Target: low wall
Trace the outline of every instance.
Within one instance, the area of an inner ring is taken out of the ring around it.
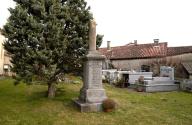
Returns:
[[[144,78],[152,78],[152,74],[154,73],[151,72],[131,72],[127,73],[129,74],[129,83],[131,84],[135,84],[135,81],[138,80],[140,76],[144,76]]]
[[[192,92],[192,80],[183,80],[180,85],[181,90],[185,91]]]

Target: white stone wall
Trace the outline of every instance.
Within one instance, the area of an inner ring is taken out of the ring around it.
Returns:
[[[162,63],[160,62],[162,62],[168,65],[172,65],[170,64],[175,63],[177,64],[185,61],[192,61],[192,53],[189,53],[187,54],[178,55],[174,56],[170,56],[163,58],[157,58],[141,59],[137,59],[121,60],[111,60],[112,64],[117,68],[124,69],[132,70],[136,69],[140,69],[141,64],[142,65],[149,64],[156,62]]]
[[[174,56],[170,56],[163,58],[156,58],[142,59],[138,59],[122,60],[111,60],[112,64],[118,69],[129,70],[134,70],[139,71],[141,69],[141,65],[151,65],[154,67],[151,67],[151,71],[158,74],[160,71],[160,66],[170,66],[175,68],[176,77],[181,77],[186,78],[187,76],[187,75],[182,66],[181,63],[187,61],[192,61],[192,53],[190,53],[186,54],[178,55]]]
[[[192,53],[187,53],[185,54],[173,56],[170,56],[166,57],[166,60],[170,62],[173,61],[177,63],[183,62],[186,61],[192,61]]]
[[[1,76],[4,72],[3,68],[4,64],[4,55],[3,42],[5,38],[0,34],[0,74]]]
[[[146,64],[146,65],[151,63],[159,59],[155,59],[153,58],[151,59],[139,59],[125,60],[112,60],[112,64],[117,68],[119,69],[134,70],[140,70],[141,66],[142,65]]]
[[[131,84],[135,84],[136,80],[138,80],[142,75],[144,78],[148,78],[152,79],[152,74],[154,73],[150,72],[130,72],[129,75],[129,83]]]
[[[190,74],[189,79],[192,79],[192,75],[191,76]]]

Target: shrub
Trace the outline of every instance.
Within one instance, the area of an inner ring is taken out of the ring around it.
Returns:
[[[123,78],[119,79],[113,83],[115,86],[123,88],[124,87],[124,83],[125,83],[123,79],[121,79]]]
[[[116,108],[116,104],[114,100],[111,99],[107,99],[103,101],[103,109],[105,112],[109,112],[115,109]]]

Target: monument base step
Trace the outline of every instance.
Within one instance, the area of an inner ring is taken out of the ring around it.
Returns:
[[[83,102],[77,99],[72,101],[74,101],[74,102],[80,110],[82,112],[99,112],[103,111],[102,104],[103,103],[89,103]]]
[[[163,92],[174,91],[178,91],[179,89],[179,85],[177,84],[152,84],[148,85],[143,85],[139,87],[142,87],[145,92]]]

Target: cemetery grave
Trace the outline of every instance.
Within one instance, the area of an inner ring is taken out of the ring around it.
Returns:
[[[160,69],[160,76],[158,77],[152,77],[153,73],[151,72],[145,72],[127,71],[107,70],[104,70],[102,74],[106,76],[104,77],[109,79],[107,80],[111,83],[110,84],[119,80],[116,79],[123,79],[124,83],[128,83],[129,84],[129,88],[138,88],[142,91],[148,92],[173,91],[179,90],[179,84],[176,84],[175,80],[174,79],[174,68],[163,66],[161,66]],[[143,81],[144,79],[143,83],[139,83],[138,80],[142,75],[144,77]]]

